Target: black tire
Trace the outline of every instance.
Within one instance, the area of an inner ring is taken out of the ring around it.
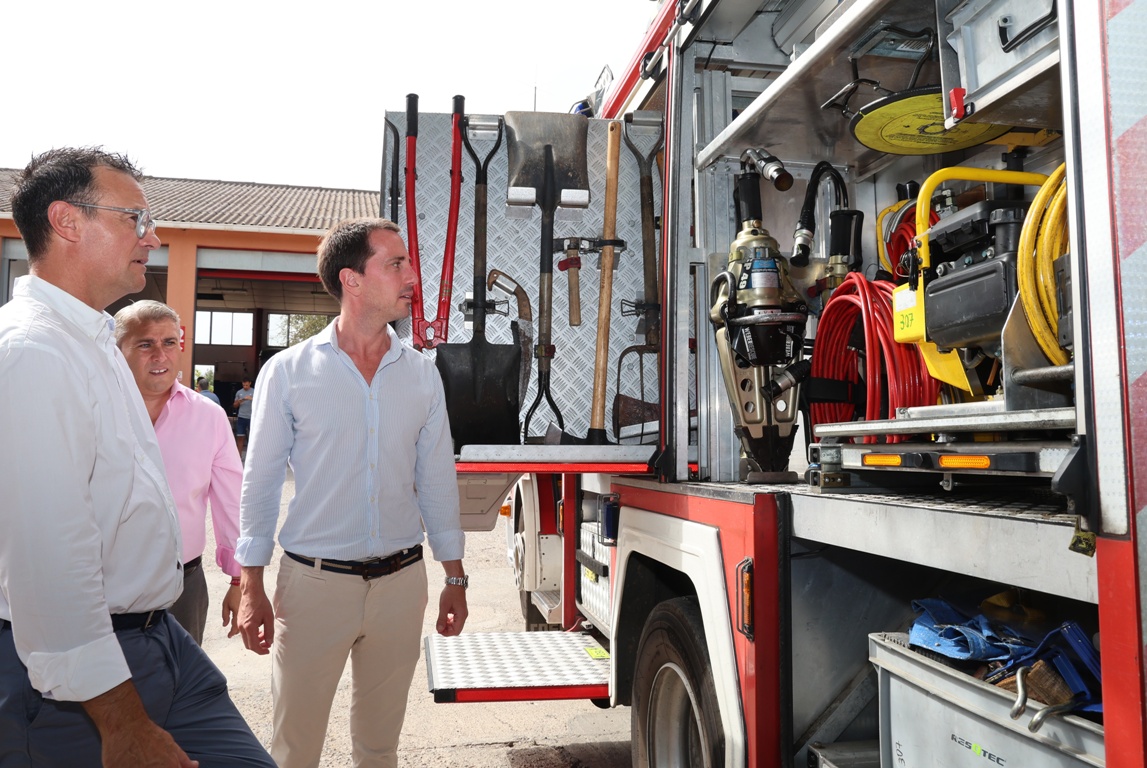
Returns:
[[[699,605],[695,597],[686,597],[664,601],[655,607],[646,622],[638,648],[632,695],[632,763],[635,768],[714,768],[724,765],[725,741]]]

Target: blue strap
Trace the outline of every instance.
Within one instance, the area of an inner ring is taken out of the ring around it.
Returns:
[[[937,598],[927,598],[912,602],[912,608],[920,614],[909,632],[909,643],[947,657],[962,660],[1005,661],[1024,655],[1032,650],[1031,642],[994,625],[983,615],[968,617],[945,600]]]
[[[1077,709],[1081,711],[1102,712],[1100,684],[1101,680],[1100,660],[1090,640],[1077,623],[1069,621],[1049,632],[1031,652],[1010,662],[1002,671],[1009,673],[1015,668],[1032,665],[1040,658],[1052,663],[1081,705]]]

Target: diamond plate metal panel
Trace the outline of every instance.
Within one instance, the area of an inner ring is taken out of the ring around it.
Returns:
[[[447,690],[608,685],[610,664],[609,654],[588,634],[568,632],[530,632],[526,633],[481,633],[447,637],[432,634],[424,639],[430,691]]]
[[[600,285],[597,255],[584,256],[580,282],[582,324],[574,327],[569,324],[568,274],[555,268],[560,255],[554,255],[552,333],[556,354],[552,362],[551,391],[569,434],[584,438],[589,427]],[[418,120],[416,201],[424,312],[432,320],[437,300],[448,223],[451,115],[446,113],[421,113]],[[606,408],[606,428],[611,440],[617,440],[611,429],[611,411],[619,379],[618,365],[625,348],[645,341],[636,336],[638,318],[621,315],[621,301],[635,301],[643,287],[639,167],[631,152],[623,144],[620,159],[617,222],[617,237],[626,241],[626,250],[617,253],[611,303]],[[524,219],[507,216],[507,152],[504,140],[489,167],[487,268],[502,270],[528,292],[536,325],[541,251],[541,212],[535,205]],[[472,337],[459,306],[473,286],[474,163],[463,152],[463,173],[448,341],[462,344]],[[601,238],[604,215],[607,120],[590,120],[587,145],[591,200],[576,222],[564,220],[561,209],[555,219],[554,238]],[[641,397],[640,365],[645,364],[644,389],[652,398],[656,380],[656,355],[626,354],[620,373],[621,390],[627,395]],[[487,339],[494,344],[512,344],[509,318],[497,316],[487,318]],[[530,437],[541,437],[554,416],[543,400],[530,425]],[[530,387],[522,397],[522,419],[536,396],[536,363],[533,359]],[[660,175],[654,168],[654,213],[661,216]],[[400,137],[405,134],[405,112],[388,112],[386,117],[397,126]],[[407,199],[402,194],[398,222],[405,232]],[[493,143],[475,142],[475,150],[483,158]],[[405,139],[399,139],[400,167],[405,167]],[[393,148],[387,146],[384,159],[388,164]],[[398,331],[409,339],[408,323]],[[383,194],[384,206],[389,198],[389,188]]]
[[[579,607],[584,611],[597,628],[607,633],[611,632],[612,607],[610,574],[599,576],[581,566],[579,573],[580,595]],[[583,522],[580,528],[580,548],[598,562],[608,565],[610,561],[609,549],[601,542],[601,524],[597,522]]]

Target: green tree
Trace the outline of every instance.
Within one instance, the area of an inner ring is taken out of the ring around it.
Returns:
[[[331,317],[326,315],[308,314],[278,314],[271,319],[277,332],[277,341],[291,347],[315,335],[330,323]]]
[[[198,368],[194,368],[194,375],[192,381],[189,386],[195,389],[195,385],[199,378],[206,378],[208,389],[214,389],[214,368],[213,366],[205,371]]]

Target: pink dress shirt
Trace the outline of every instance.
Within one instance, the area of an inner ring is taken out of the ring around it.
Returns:
[[[240,576],[241,568],[234,557],[239,527],[239,505],[243,468],[228,418],[223,408],[176,381],[168,401],[154,426],[163,458],[169,485],[177,507],[182,536],[183,562],[187,562],[203,554],[206,543],[205,524],[208,502],[210,501],[216,544],[216,562],[225,573],[233,577]]]

